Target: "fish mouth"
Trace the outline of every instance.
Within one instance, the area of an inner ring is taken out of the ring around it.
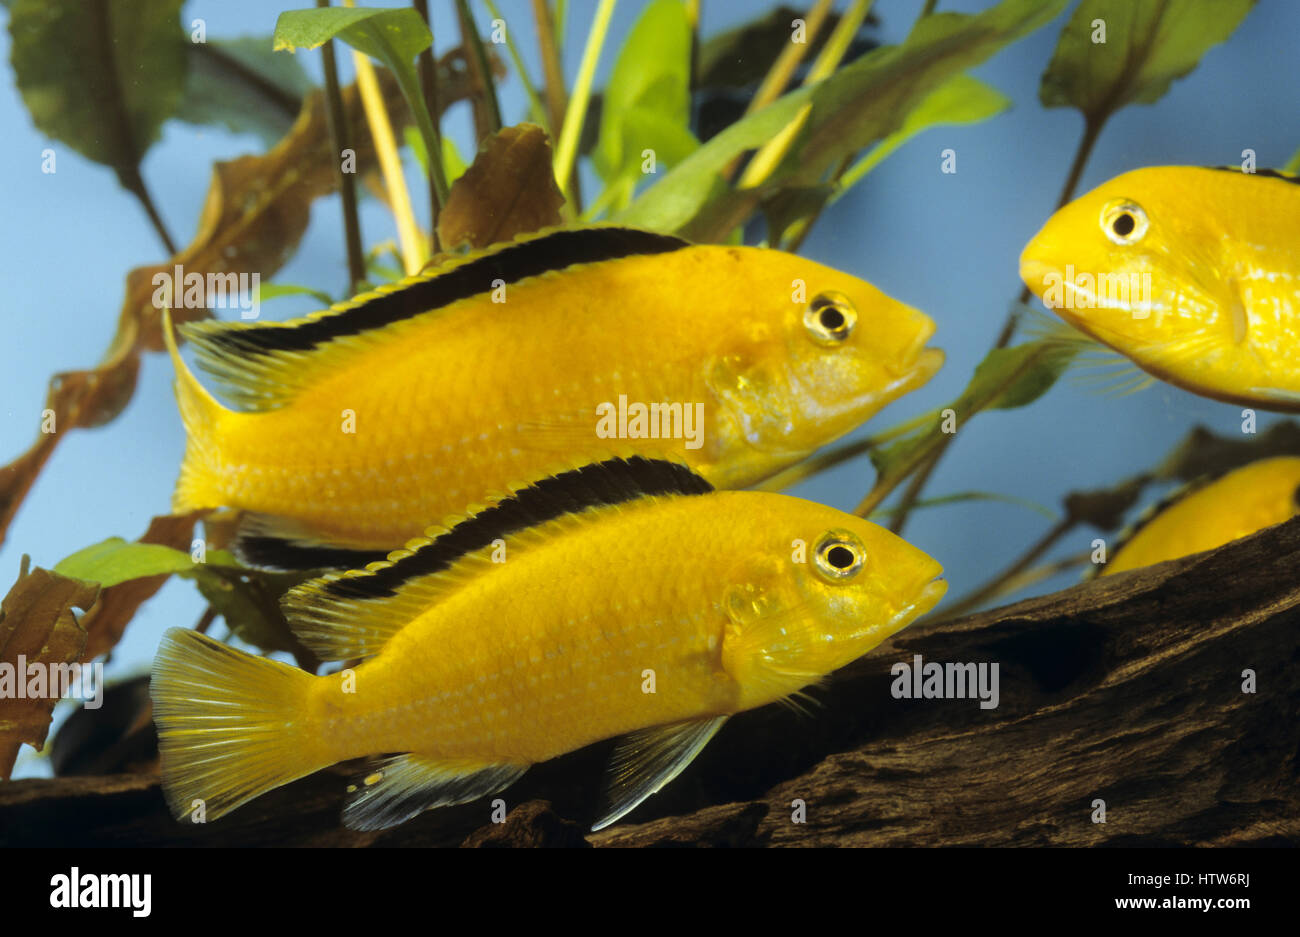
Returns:
[[[916,619],[927,613],[934,608],[947,592],[948,583],[941,574],[922,587],[917,597],[913,602],[899,610],[886,624],[886,635],[892,635]]]
[[[1048,274],[1061,272],[1058,267],[1032,257],[1022,254],[1019,264],[1019,275],[1025,284],[1033,293],[1041,298],[1045,288],[1045,281]]]
[[[927,343],[932,339],[936,331],[935,323],[929,318],[917,312],[918,330],[911,343],[903,350],[900,367],[896,371],[897,376],[903,380],[904,387],[909,390],[924,384],[939,371],[945,360],[945,355],[942,349],[927,347]]]

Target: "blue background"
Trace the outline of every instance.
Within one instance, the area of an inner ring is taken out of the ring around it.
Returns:
[[[869,427],[876,431],[954,398],[991,345],[1018,290],[1017,257],[1054,206],[1082,131],[1081,117],[1070,109],[1045,110],[1037,101],[1038,84],[1068,12],[972,72],[1014,100],[1013,110],[978,126],[930,130],[899,150],[823,217],[801,252],[855,274],[932,315],[949,361],[932,383],[884,411]],[[33,442],[51,374],[96,364],[112,339],[127,270],[165,257],[137,201],[118,187],[113,173],[36,131],[9,75],[0,85],[1,256],[5,275],[0,296],[0,462],[8,462]],[[1121,399],[1101,396],[1068,377],[1029,409],[980,415],[961,431],[926,491],[929,496],[975,489],[1012,494],[1056,508],[1066,491],[1108,484],[1152,465],[1197,422],[1225,435],[1240,432],[1240,410],[1159,385]],[[1083,176],[1080,192],[1143,164],[1237,164],[1245,147],[1255,149],[1260,166],[1282,166],[1300,143],[1300,84],[1293,80],[1300,4],[1263,0],[1228,42],[1209,50],[1200,67],[1155,105],[1126,108],[1108,124]],[[165,355],[146,357],[135,397],[121,416],[103,429],[75,431],[63,440],[12,525],[0,555],[0,591],[12,584],[23,552],[44,567],[110,535],[136,539],[153,515],[166,513],[184,442]],[[988,578],[1042,534],[1052,522],[1021,506],[983,502],[928,508],[913,514],[906,536],[945,563],[954,598]],[[183,245],[193,236],[214,162],[261,150],[258,139],[171,120],[143,163],[143,175],[172,234]],[[111,678],[145,670],[164,628],[194,625],[205,605],[190,583],[173,579],[135,616],[107,671]],[[294,259],[273,279],[340,292],[346,268],[337,197],[317,201],[311,226]],[[209,37],[270,36],[280,4],[256,0],[191,0],[182,19],[204,18]],[[874,472],[865,457],[803,484],[794,493],[850,510],[871,486]],[[536,82],[542,80],[528,2],[499,4]],[[877,0],[881,41],[900,43],[915,20],[921,0]],[[703,36],[729,28],[774,5],[703,0]],[[571,86],[595,0],[571,0],[564,49]],[[642,4],[620,2],[596,79],[600,87]],[[365,245],[395,237],[391,216],[371,199],[361,209]],[[456,46],[455,16],[450,1],[431,3],[438,51]],[[501,88],[503,118],[513,124],[527,115],[522,87],[512,74]],[[465,155],[474,150],[468,107],[462,103],[444,124]],[[266,302],[264,316],[283,319],[313,309],[312,301],[293,297]],[[1084,551],[1095,534],[1082,528],[1053,555]],[[17,775],[48,773],[45,763],[24,748]],[[977,13],[991,2],[941,0],[940,9]],[[959,155],[956,175],[940,173],[940,151],[951,146]],[[41,150],[57,150],[57,174],[41,173]],[[1035,588],[1040,592],[1069,585],[1077,576],[1067,573]],[[319,55],[301,54],[303,65],[319,81]],[[424,206],[423,187],[411,173],[417,213]],[[339,56],[345,82],[351,80],[350,56]],[[0,33],[0,52],[8,61],[8,31]],[[598,191],[589,175],[584,191]]]

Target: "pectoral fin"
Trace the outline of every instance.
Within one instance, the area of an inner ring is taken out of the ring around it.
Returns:
[[[530,766],[509,764],[480,764],[441,761],[414,754],[406,754],[380,760],[355,788],[343,812],[343,823],[351,829],[362,830],[386,829],[402,823],[427,809],[465,803],[504,789],[520,777]]]
[[[613,758],[607,790],[608,810],[591,828],[594,832],[614,823],[669,783],[695,758],[726,720],[728,716],[718,716],[630,733],[620,742]]]

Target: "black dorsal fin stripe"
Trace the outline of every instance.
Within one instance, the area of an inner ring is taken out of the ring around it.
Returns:
[[[282,572],[339,569],[360,569],[371,563],[386,559],[388,551],[370,551],[320,544],[304,543],[261,534],[239,535],[231,549],[244,565]]]
[[[583,510],[625,503],[655,495],[698,495],[713,491],[711,484],[682,463],[637,457],[595,463],[545,478],[460,523],[446,533],[386,567],[359,575],[331,580],[324,588],[325,593],[341,598],[356,599],[391,597],[404,581],[444,571],[463,555],[490,546],[495,539]]]
[[[376,293],[352,308],[290,326],[270,322],[264,326],[208,332],[202,340],[217,348],[238,354],[264,355],[287,351],[305,352],[329,341],[366,332],[490,291],[497,279],[508,285],[551,271],[574,265],[614,260],[630,256],[665,253],[688,247],[689,243],[676,237],[631,228],[593,227],[557,230],[546,235],[518,242],[397,290]]]
[[[1300,185],[1300,176],[1294,176],[1270,168],[1257,169],[1252,172],[1246,172],[1238,166],[1215,166],[1207,168],[1219,171],[1235,172],[1241,175],[1251,175],[1277,179],[1292,184]]]

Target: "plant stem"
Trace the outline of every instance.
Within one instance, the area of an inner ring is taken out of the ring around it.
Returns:
[[[944,611],[949,618],[958,617],[979,607],[986,601],[1000,592],[1005,584],[1014,579],[1034,563],[1058,541],[1078,525],[1079,520],[1068,515],[1062,518],[1023,554],[994,579],[969,594]]]
[[[577,149],[589,101],[593,77],[617,0],[600,0],[584,51],[573,93],[568,102],[555,158],[555,174],[557,181],[562,187],[566,186],[571,174],[576,168]]]
[[[357,84],[365,111],[396,223],[403,260],[404,272],[408,275],[418,272],[426,259],[424,240],[414,216],[391,124],[388,117],[372,64],[365,54],[354,50],[353,55],[357,76]],[[407,99],[414,112],[422,109],[418,89],[409,89],[416,93]],[[436,164],[436,155],[441,152],[426,140],[431,168]]]
[[[803,82],[804,86],[815,84],[830,76],[839,64],[870,10],[873,0],[854,0],[853,5],[841,17],[836,27]],[[810,103],[803,106],[793,120],[755,154],[738,183],[739,188],[753,188],[763,184],[785,157],[812,110]]]
[[[174,256],[177,252],[177,248],[156,208],[151,196],[137,167],[130,167],[129,169],[119,170],[118,174],[123,186],[137,198],[169,255]]]
[[[1105,117],[1097,119],[1085,118],[1085,129],[1061,193],[1056,204],[1056,211],[1065,206],[1073,197],[1088,159],[1096,143],[1105,122]],[[1013,310],[1008,316],[995,346],[997,348],[1005,347],[1014,336],[1019,323],[1019,313]],[[1018,298],[1017,308],[1029,300],[1031,293],[1027,286],[1023,286]]]
[[[551,121],[536,88],[525,67],[516,45],[511,37],[513,33],[507,28],[506,37],[506,47],[530,103],[530,112],[550,138],[552,135]],[[485,4],[494,19],[503,19],[494,0],[485,0]]]
[[[441,111],[438,105],[437,84],[437,68],[432,43],[419,55],[419,73],[425,106],[435,127],[440,124]],[[431,254],[441,251],[438,234],[438,220],[442,206],[439,200],[439,189],[433,164],[436,159],[445,181],[445,169],[442,165],[442,152],[427,154],[429,163],[428,180],[431,218],[430,222]],[[433,28],[428,9],[428,0],[414,0],[415,8],[424,20],[432,36]]]
[[[355,294],[366,275],[359,223],[354,174],[344,172],[342,166],[342,152],[351,143],[345,137],[349,130],[342,102],[333,39],[322,45],[322,54],[325,76],[326,113],[327,125],[334,151],[334,170],[336,183],[340,191],[349,274],[349,295]],[[317,8],[329,7],[329,0],[317,0]]]
[[[926,0],[919,16],[918,21],[932,14],[937,6],[937,0]]]
[[[1097,118],[1085,117],[1085,129],[1056,206],[1058,210],[1071,200],[1081,178],[1084,168],[1105,123],[1105,116]],[[926,482],[951,443],[953,436],[949,435],[942,438],[931,462],[923,468],[919,484],[909,485],[908,493],[914,496],[909,500],[905,494],[901,507],[901,512],[897,518],[900,529],[916,499],[922,494]],[[994,346],[995,349],[1006,347],[1014,336],[1019,324],[1018,312],[1013,310],[1008,316]],[[1017,308],[1029,299],[1030,293],[1027,287],[1023,287],[1018,297]]]
[[[210,604],[195,625],[193,630],[205,635],[217,616],[217,612]]]
[[[502,121],[493,79],[481,37],[476,28],[467,0],[456,0],[456,5],[463,45],[469,52],[467,59],[472,78],[481,93],[475,97],[476,106],[474,110],[477,142],[481,144],[488,135],[501,131]]]

